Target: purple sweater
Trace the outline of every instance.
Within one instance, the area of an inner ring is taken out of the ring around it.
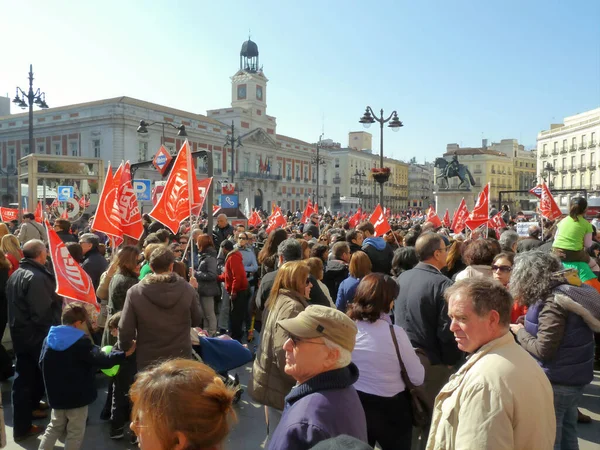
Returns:
[[[349,366],[319,374],[306,382],[293,388],[291,392],[286,396],[285,407],[281,420],[270,441],[269,450],[300,450],[309,449],[319,442],[343,434],[354,437],[368,443],[366,420],[363,408],[357,393],[352,385],[358,380],[358,368],[352,362]]]

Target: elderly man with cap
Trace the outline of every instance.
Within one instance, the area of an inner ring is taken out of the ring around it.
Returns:
[[[281,320],[277,323],[289,333],[290,337],[285,343],[283,348],[286,352],[285,372],[296,380],[297,384],[285,398],[285,408],[281,420],[270,441],[269,449],[308,449],[319,442],[342,434],[349,435],[367,443],[367,431],[365,414],[356,391],[352,385],[358,380],[358,368],[351,361],[351,353],[354,348],[357,331],[356,325],[349,317],[333,308],[316,305],[311,305],[294,318]]]

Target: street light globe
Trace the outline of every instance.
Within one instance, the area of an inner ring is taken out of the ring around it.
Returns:
[[[400,128],[398,127],[389,127],[391,128],[393,132],[397,133],[398,132]]]
[[[371,123],[370,122],[367,122],[363,123],[363,126],[365,129],[369,129],[371,127]]]

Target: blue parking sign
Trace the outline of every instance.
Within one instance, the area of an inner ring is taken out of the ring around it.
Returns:
[[[147,179],[133,179],[132,182],[133,189],[139,201],[151,201],[151,180]]]
[[[74,197],[74,187],[72,186],[59,186],[58,189],[58,201],[62,201],[60,202],[67,201]]]

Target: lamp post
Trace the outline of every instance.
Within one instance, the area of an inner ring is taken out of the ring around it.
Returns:
[[[235,167],[235,149],[237,143],[237,149],[243,146],[241,142],[241,137],[239,136],[235,139],[235,130],[234,123],[232,120],[231,129],[231,134],[227,136],[225,141],[224,146],[231,146],[231,157],[232,161],[231,168],[232,168],[231,175],[231,183],[234,183]]]
[[[356,168],[354,176],[359,178],[359,190],[358,194],[359,198],[359,206],[361,206],[362,202],[362,177],[365,177],[366,175],[363,169],[359,172],[358,168],[357,170]]]
[[[185,125],[181,124],[178,126],[168,122],[164,122],[158,121],[150,123],[145,122],[144,120],[141,120],[137,129],[137,132],[141,134],[147,134],[148,132],[147,128],[156,124],[162,125],[162,130],[161,145],[164,145],[165,141],[165,126],[170,126],[170,127],[178,130],[177,137],[187,137],[188,135],[185,128]]]
[[[542,177],[544,181],[544,182],[548,182],[548,185],[552,188],[553,184],[550,179],[550,175],[556,173],[556,171],[552,164],[551,165],[548,161],[544,167],[543,166],[542,173]],[[548,174],[545,177],[544,174]]]
[[[325,165],[325,159],[320,156],[320,152],[321,142],[324,135],[325,134],[321,134],[318,141],[316,145],[316,156],[311,157],[311,165],[316,166],[316,177],[317,181],[316,192],[316,201],[312,202],[318,204],[320,200],[319,199],[319,187],[320,183],[319,176],[319,165]]]
[[[37,105],[40,109],[47,109],[48,107],[45,101],[45,92],[41,92],[39,88],[34,92],[33,87],[33,81],[34,79],[32,69],[32,65],[30,65],[29,80],[29,88],[27,93],[19,87],[16,87],[16,94],[13,102],[23,109],[29,108],[29,153],[35,153],[35,145],[33,135],[33,104]]]
[[[367,106],[364,114],[359,121],[365,128],[369,128],[374,122],[379,122],[380,126],[380,169],[383,169],[383,127],[385,123],[390,122],[388,126],[390,128],[396,133],[403,124],[399,119],[396,111],[393,111],[387,119],[384,119],[384,110],[380,109],[380,117],[375,114],[370,106]],[[383,184],[386,181],[378,181],[380,185],[380,200],[379,202],[382,208],[383,206],[384,189]]]

